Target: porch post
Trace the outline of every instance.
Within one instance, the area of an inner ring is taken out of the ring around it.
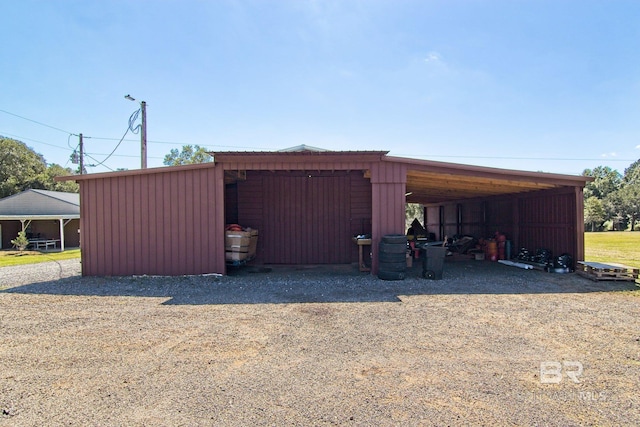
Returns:
[[[59,221],[60,239],[61,247],[61,251],[64,251],[65,242],[64,241],[64,227],[63,218],[60,218]]]

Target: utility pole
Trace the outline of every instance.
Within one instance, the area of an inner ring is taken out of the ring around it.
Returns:
[[[80,150],[79,157],[79,166],[80,174],[81,176],[84,172],[84,164],[83,143],[83,135],[81,132],[79,135],[79,152]]]
[[[141,105],[141,168],[146,170],[147,166],[147,140],[146,117],[146,102],[142,100]]]
[[[147,140],[146,117],[146,104],[145,100],[140,102],[141,108],[141,155],[141,168],[146,170],[147,166]],[[132,102],[137,100],[128,94],[124,97]]]

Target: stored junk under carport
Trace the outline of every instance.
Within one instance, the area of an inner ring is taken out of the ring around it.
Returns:
[[[122,275],[145,274],[170,275],[226,273],[225,250],[225,224],[236,223],[260,231],[255,262],[269,264],[358,263],[358,249],[351,239],[356,234],[372,235],[372,274],[377,273],[377,247],[382,235],[405,233],[405,202],[425,204],[427,228],[441,239],[446,235],[461,234],[489,235],[498,230],[507,234],[516,246],[547,247],[555,253],[570,252],[578,261],[584,257],[582,191],[587,177],[506,170],[394,157],[383,151],[338,152],[309,150],[303,147],[298,151],[276,152],[213,152],[214,162],[204,164],[74,176],[80,185],[81,202],[82,264],[83,275]]]

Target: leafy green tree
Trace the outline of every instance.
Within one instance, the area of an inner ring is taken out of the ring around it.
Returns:
[[[631,230],[634,231],[636,222],[640,217],[640,160],[638,160],[625,169],[622,185],[620,190],[621,200],[631,224]]]
[[[413,203],[406,203],[405,206],[405,229],[409,228],[414,219],[418,219],[422,225],[424,222],[424,209],[422,205]]]
[[[585,224],[589,224],[591,231],[597,231],[606,218],[606,214],[603,206],[601,200],[594,196],[592,196],[585,200],[584,207],[584,218]]]
[[[622,196],[622,191],[619,189],[609,194],[601,201],[605,214],[606,219],[611,221],[613,230],[617,230],[621,231],[626,229],[627,225],[627,208]]]
[[[54,177],[72,175],[72,170],[56,164],[47,165],[43,156],[37,153],[20,141],[8,138],[0,137],[0,198],[6,197],[28,189],[40,189],[70,192],[78,192],[78,184],[72,181],[56,182]]]
[[[590,197],[594,196],[601,200],[603,200],[606,196],[619,189],[622,181],[622,176],[617,170],[613,170],[607,166],[598,166],[592,170],[588,169],[583,170],[583,176],[595,177],[594,181],[587,183],[584,190],[584,196],[585,200]]]
[[[44,176],[45,189],[54,191],[71,192],[77,193],[79,190],[79,185],[73,181],[55,181],[56,177],[72,175],[75,173],[69,168],[64,168],[57,164],[52,164],[47,167]]]
[[[44,158],[21,142],[16,140],[0,136],[0,198],[6,197],[20,192],[30,188],[41,188],[46,168],[46,164]]]
[[[178,151],[178,149],[172,149],[169,154],[165,155],[163,162],[164,165],[170,166],[174,166],[192,164],[211,162],[213,159],[211,155],[209,155],[205,148],[198,146],[186,145],[182,147],[182,151]]]

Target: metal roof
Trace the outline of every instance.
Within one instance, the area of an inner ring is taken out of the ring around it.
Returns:
[[[211,168],[221,164],[226,172],[233,171],[240,174],[247,170],[324,170],[345,169],[349,170],[362,169],[366,177],[370,175],[369,167],[376,162],[392,162],[406,167],[406,190],[408,202],[427,204],[447,202],[566,187],[584,187],[592,178],[581,176],[505,169],[390,156],[388,151],[315,151],[304,145],[281,151],[241,151],[209,152],[214,158],[214,162],[207,163],[119,172],[71,176],[56,179],[81,181],[109,177],[160,173],[201,168]],[[225,182],[236,178],[225,175]]]
[[[43,190],[30,189],[20,193],[0,199],[0,220],[43,219],[71,219],[80,217],[80,205],[79,194],[75,193],[60,192]]]

